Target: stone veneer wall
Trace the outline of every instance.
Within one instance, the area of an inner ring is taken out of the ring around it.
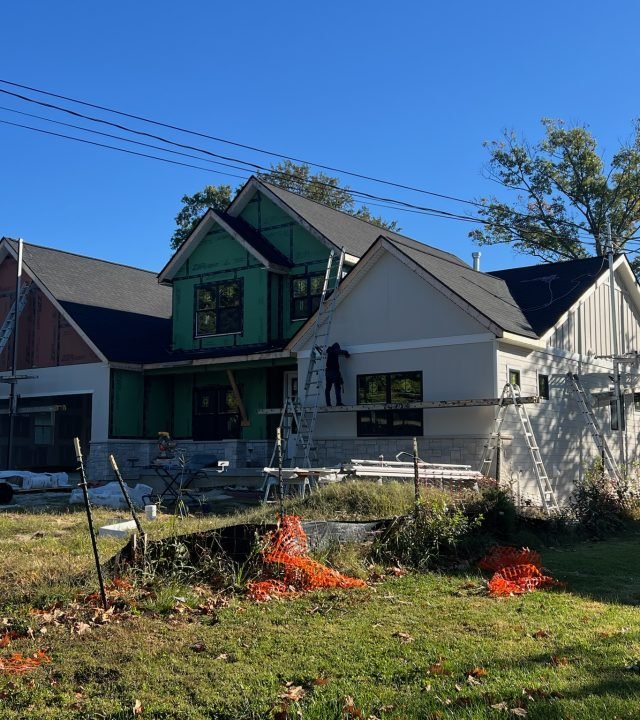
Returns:
[[[136,480],[144,467],[159,455],[157,441],[113,440],[107,442],[92,443],[86,465],[88,480],[95,482],[114,479],[108,460],[109,453],[114,454],[125,480]],[[352,459],[378,459],[381,454],[386,460],[393,461],[398,452],[412,453],[412,438],[352,438],[348,439],[320,440],[316,442],[319,466],[337,466]],[[228,460],[231,468],[264,467],[269,463],[274,444],[268,441],[226,440],[205,442],[183,441],[177,446],[183,449],[188,457],[197,453],[212,453],[222,460]],[[434,463],[468,464],[474,469],[479,468],[486,440],[486,436],[469,436],[465,437],[418,437],[418,451],[422,461]]]
[[[128,480],[137,480],[141,470],[150,465],[159,454],[157,441],[139,440],[111,440],[107,442],[95,442],[91,444],[88,458],[85,463],[88,480],[92,483],[115,479],[108,459],[109,454],[113,454],[124,478]],[[197,453],[206,453],[215,455],[220,460],[228,460],[231,467],[264,467],[270,460],[273,444],[265,441],[231,440],[203,442],[189,441],[178,441],[178,449],[183,449],[187,458]]]
[[[413,455],[413,438],[364,438],[321,440],[316,441],[319,466],[334,466],[352,459],[363,459],[376,460],[381,454],[387,461],[394,461],[398,453],[403,451]],[[467,464],[476,470],[480,464],[487,439],[485,436],[455,438],[451,437],[418,437],[418,454],[423,461],[433,463]],[[411,458],[404,456],[401,460],[410,462]]]

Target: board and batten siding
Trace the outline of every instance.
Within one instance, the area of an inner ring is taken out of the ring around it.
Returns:
[[[610,289],[607,279],[602,281],[576,305],[546,338],[546,348],[532,351],[499,342],[497,364],[499,389],[508,382],[511,369],[520,372],[522,395],[538,394],[538,375],[543,374],[549,377],[550,398],[535,405],[529,405],[527,409],[545,467],[560,500],[568,498],[575,484],[599,456],[598,449],[579,411],[573,395],[566,387],[567,372],[579,373],[587,393],[605,395],[595,408],[595,416],[617,462],[623,462],[619,432],[611,430],[611,411],[607,395],[611,389],[612,361],[595,357],[612,353]],[[539,503],[540,497],[530,456],[520,425],[514,412],[507,411],[502,434],[513,436],[512,441],[504,444],[502,476],[524,498]],[[616,286],[616,301],[620,353],[640,350],[640,319],[628,292],[622,287]],[[638,433],[640,429],[640,416],[635,410],[633,399],[634,386],[626,385],[624,408],[626,426],[625,435],[628,464],[638,460]]]

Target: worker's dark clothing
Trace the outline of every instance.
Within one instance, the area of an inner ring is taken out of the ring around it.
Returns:
[[[325,378],[326,382],[325,389],[325,398],[327,406],[331,406],[331,388],[335,387],[336,405],[342,405],[342,398],[341,396],[343,381],[340,371],[339,360],[340,355],[348,358],[350,356],[348,352],[341,349],[339,343],[335,343],[326,350],[326,363]]]

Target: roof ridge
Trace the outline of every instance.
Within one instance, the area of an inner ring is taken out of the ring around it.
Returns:
[[[85,255],[78,253],[29,242],[23,241],[24,246],[36,248],[90,260],[111,265],[117,267],[130,269],[156,276],[159,274],[155,271],[141,268],[135,266]],[[18,240],[5,236],[0,239],[1,240],[6,240],[10,243],[18,244]]]
[[[265,182],[256,176],[256,181],[264,185],[269,189],[273,188],[277,190],[286,192],[307,201],[315,204],[323,208],[340,214],[363,223],[379,230],[381,236],[386,236],[386,233],[391,233],[407,240],[438,250],[439,249],[434,247],[396,231],[384,228],[376,224],[363,219],[346,211],[331,207],[325,204],[309,198],[302,194],[287,189],[280,186]],[[440,252],[457,257],[451,252],[439,250]]]

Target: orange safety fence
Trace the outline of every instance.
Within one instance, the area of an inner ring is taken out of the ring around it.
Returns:
[[[304,591],[328,588],[344,588],[365,587],[366,583],[359,579],[348,577],[308,557],[308,547],[307,538],[299,518],[295,516],[283,516],[277,529],[266,536],[262,557],[266,566],[264,579],[248,584],[249,596],[256,601],[266,601],[274,597],[292,596]]]
[[[542,564],[540,554],[527,548],[517,548],[505,546],[496,546],[485,556],[479,561],[478,566],[484,570],[493,571],[494,574],[488,584],[489,594],[493,596],[507,596],[529,592],[541,587],[550,586],[560,586],[564,584],[541,572]]]

